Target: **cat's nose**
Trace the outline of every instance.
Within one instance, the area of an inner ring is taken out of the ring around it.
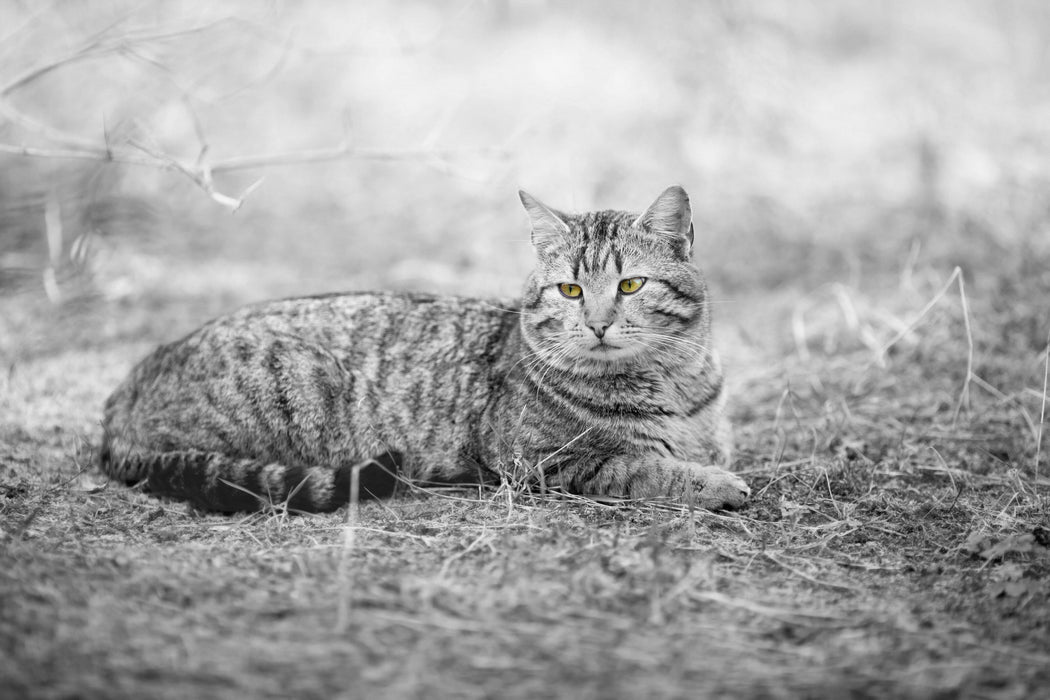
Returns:
[[[586,323],[592,330],[598,339],[602,339],[606,331],[611,324],[611,322],[605,321],[594,321]]]

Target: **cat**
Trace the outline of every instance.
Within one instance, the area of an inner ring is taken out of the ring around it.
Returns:
[[[100,467],[111,478],[130,484],[140,482],[153,494],[184,499],[202,509],[226,512],[251,511],[274,503],[294,511],[327,512],[347,504],[356,466],[359,498],[390,496],[399,482],[496,481],[575,493],[641,499],[659,498],[713,509],[743,506],[751,491],[742,479],[723,468],[730,458],[730,428],[724,413],[725,393],[719,359],[711,344],[710,304],[703,275],[692,262],[693,230],[688,194],[672,185],[641,215],[616,210],[566,215],[522,191],[518,194],[529,216],[536,264],[520,300],[506,301],[396,293],[347,293],[288,299],[249,306],[211,322],[146,357],[105,402]]]

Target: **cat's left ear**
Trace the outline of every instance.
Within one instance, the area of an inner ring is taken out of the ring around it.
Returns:
[[[694,238],[691,216],[691,210],[688,194],[681,186],[674,185],[667,188],[641,216],[633,222],[634,227],[669,238],[679,254],[684,258],[689,258]]]

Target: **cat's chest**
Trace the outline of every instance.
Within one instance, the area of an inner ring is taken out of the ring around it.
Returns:
[[[691,411],[695,396],[703,392],[706,381],[701,377],[668,375],[654,371],[635,375],[617,376],[586,384],[585,393],[593,399],[593,403],[582,402],[581,408],[590,409],[591,418],[619,423],[635,421],[656,426],[670,425],[677,418]]]
[[[707,398],[720,392],[719,373],[700,368],[680,369],[676,372],[651,371],[611,376],[588,377],[584,376],[552,378],[538,370],[534,376],[524,373],[519,380],[509,383],[513,388],[491,407],[499,413],[499,420],[488,424],[503,426],[494,440],[511,446],[516,455],[540,459],[553,453],[564,454],[575,452],[631,454],[654,453],[686,460],[699,459],[717,439],[717,420],[721,405],[717,400],[706,406]]]
[[[672,451],[689,450],[694,444],[702,441],[703,417],[693,410],[696,404],[695,397],[705,391],[704,383],[653,375],[617,377],[591,382],[582,381],[574,386],[554,391],[555,399],[577,420],[566,422],[561,430],[578,434],[585,430],[604,443],[637,443],[670,445]]]

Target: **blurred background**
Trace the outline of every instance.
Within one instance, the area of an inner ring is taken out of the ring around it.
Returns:
[[[26,352],[79,335],[168,338],[240,303],[276,296],[360,288],[417,289],[460,294],[514,296],[531,264],[527,224],[516,195],[519,186],[563,210],[642,209],[667,185],[680,182],[692,196],[699,259],[729,327],[744,313],[791,304],[832,284],[863,291],[930,278],[911,302],[916,310],[959,264],[979,290],[988,269],[998,286],[1015,273],[1049,281],[1050,5],[1038,0],[658,2],[503,0],[448,2],[8,2],[0,5],[0,350]],[[1042,348],[1045,325],[1032,323],[1031,344]],[[41,331],[42,317],[58,322]]]

